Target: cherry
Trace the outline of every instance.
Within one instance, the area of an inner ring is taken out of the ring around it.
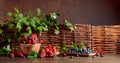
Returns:
[[[22,52],[18,52],[17,55],[17,56],[21,57],[25,57],[24,56]]]
[[[15,57],[13,56],[15,56],[13,52],[11,54],[10,52],[10,57],[13,58]]]
[[[26,36],[24,36],[23,39],[26,40],[29,38]]]
[[[42,43],[44,41],[41,39],[40,38],[39,43]]]

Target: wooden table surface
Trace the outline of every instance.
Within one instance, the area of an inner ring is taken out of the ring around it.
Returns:
[[[88,57],[74,57],[70,58],[70,56],[64,57],[60,57],[50,58],[46,58],[38,59],[40,58],[30,59],[26,58],[26,59],[21,58],[17,58],[11,59],[7,57],[0,56],[0,63],[120,63],[120,55],[107,54],[103,57],[94,57],[96,58]]]

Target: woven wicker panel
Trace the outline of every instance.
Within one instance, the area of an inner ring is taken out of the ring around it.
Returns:
[[[105,26],[105,34],[106,32],[105,37],[105,48],[107,53],[120,53],[120,46],[119,48],[120,45],[118,41],[120,40],[120,25],[114,25],[110,26]]]
[[[105,32],[104,34],[105,30],[104,32],[104,26],[92,26],[92,46],[93,50],[97,51],[101,51],[104,50],[104,44]]]
[[[76,44],[80,44],[78,43],[83,42],[85,46],[90,47],[91,47],[91,45],[90,41],[91,43],[90,39],[91,41],[90,36],[90,31],[91,33],[90,28],[88,24],[76,24],[74,25],[75,27],[74,36],[74,40]]]

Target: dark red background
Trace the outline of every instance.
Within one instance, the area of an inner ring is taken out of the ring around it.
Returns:
[[[13,9],[14,5],[15,6],[19,7],[20,11],[23,12],[28,11],[26,10],[31,10],[35,11],[35,9],[39,7],[42,11],[44,13],[57,12],[61,14],[61,16],[58,20],[61,24],[62,22],[62,20],[66,18],[67,19],[73,23],[76,24],[86,24],[103,25],[109,25],[120,24],[120,0],[0,0],[0,16],[2,19],[6,19],[7,18],[6,16],[6,12],[10,11],[14,12]]]

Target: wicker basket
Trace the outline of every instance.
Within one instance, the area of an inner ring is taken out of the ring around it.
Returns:
[[[41,44],[40,43],[38,44],[20,44],[20,48],[22,52],[26,55],[27,55],[32,51],[36,51],[38,53],[40,49]]]

